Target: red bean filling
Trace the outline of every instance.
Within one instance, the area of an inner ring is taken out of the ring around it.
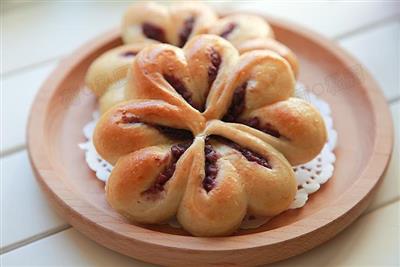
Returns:
[[[247,83],[247,81],[240,86],[235,89],[231,104],[228,110],[228,111],[223,118],[224,121],[231,122],[235,122],[240,115],[243,111],[245,107],[245,103],[244,103],[246,91]]]
[[[222,137],[218,136],[217,140],[226,145],[240,152],[248,161],[257,163],[258,164],[262,166],[267,168],[272,169],[272,168],[267,159],[257,153],[246,148],[244,148],[237,144],[232,141]]]
[[[208,69],[208,81],[209,87],[211,87],[218,73],[219,68],[222,60],[220,54],[213,48],[211,48],[209,54],[209,56],[211,64]]]
[[[155,128],[164,135],[168,137],[168,138],[180,140],[193,139],[193,135],[190,131],[182,129],[178,129],[160,125],[154,125]]]
[[[190,131],[183,129],[178,129],[160,125],[150,123],[146,123],[146,125],[154,127],[156,129],[162,134],[168,137],[169,138],[177,140],[182,140],[193,139],[193,135]],[[122,111],[121,121],[122,123],[127,124],[141,123],[140,119],[133,114],[128,112],[125,110]]]
[[[170,155],[173,157],[169,165],[160,173],[152,187],[142,193],[143,194],[152,194],[163,191],[165,183],[170,179],[175,171],[177,161],[189,147],[191,144],[191,142],[184,143],[178,144],[172,146]],[[189,139],[193,139],[193,135],[190,131],[182,129],[177,129],[165,126],[148,123],[146,124],[155,128],[163,134],[172,139],[185,140]],[[141,122],[139,118],[134,115],[126,110],[121,111],[121,122],[127,124],[132,124]]]
[[[193,107],[199,110],[200,108],[193,102],[192,97],[192,93],[189,91],[187,89],[183,83],[173,75],[164,74],[164,77],[167,82],[174,88],[176,92],[180,94],[186,101],[189,104]]]
[[[274,126],[269,123],[267,123],[263,125],[261,125],[260,120],[257,118],[259,117],[255,117],[250,119],[242,121],[240,122],[250,127],[257,129],[261,131],[277,138],[279,138],[282,136],[278,130],[273,127]]]
[[[280,139],[281,135],[282,136],[278,130],[269,123],[262,125],[258,117],[256,117],[246,120],[238,120],[238,118],[241,114],[245,108],[244,101],[246,92],[247,82],[246,82],[240,86],[235,90],[232,101],[227,113],[223,118],[224,121],[231,122],[238,122],[259,130]]]
[[[156,40],[160,42],[165,43],[167,42],[165,36],[164,30],[161,28],[153,24],[145,22],[145,23],[142,24],[142,33],[147,37],[151,39]]]
[[[215,49],[211,47],[208,51],[208,56],[210,60],[210,65],[208,68],[208,88],[205,92],[204,95],[206,99],[208,95],[212,85],[216,78],[218,74],[219,68],[222,60],[220,55]],[[206,107],[205,106],[205,102],[201,109],[199,109],[200,112],[204,111]]]
[[[233,23],[229,23],[225,29],[220,35],[221,37],[226,39],[229,34],[237,27],[237,24],[232,22]]]
[[[125,57],[134,57],[138,52],[131,51],[127,51],[125,52],[120,54],[120,56]]]
[[[215,186],[216,185],[216,181],[215,180],[218,173],[217,161],[220,156],[213,148],[211,145],[207,144],[205,146],[205,177],[203,180],[203,187],[206,191],[207,193],[212,190]]]
[[[160,173],[156,179],[154,184],[148,189],[146,191],[142,192],[142,196],[144,194],[155,194],[163,191],[164,190],[164,186],[170,179],[173,175],[175,171],[177,162],[184,153],[189,147],[192,143],[183,143],[181,144],[176,144],[171,147],[170,155],[172,158],[170,164]]]
[[[132,124],[141,122],[140,121],[138,117],[137,117],[133,114],[129,112],[126,111],[128,110],[122,110],[121,115],[121,123],[128,124]]]
[[[184,22],[183,27],[179,34],[180,44],[179,46],[182,47],[184,46],[188,39],[193,29],[195,21],[195,18],[193,17],[188,17]]]

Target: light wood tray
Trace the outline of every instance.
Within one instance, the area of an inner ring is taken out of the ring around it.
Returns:
[[[28,139],[30,159],[37,178],[50,201],[64,218],[78,230],[100,244],[126,255],[151,263],[176,266],[256,265],[278,261],[304,252],[330,239],[356,219],[368,205],[389,160],[392,148],[393,130],[389,110],[384,98],[376,83],[359,63],[332,42],[310,31],[282,21],[269,19],[278,39],[291,48],[300,60],[300,81],[331,105],[335,127],[339,135],[334,177],[310,198],[304,208],[285,212],[256,230],[241,230],[234,236],[222,238],[199,238],[190,236],[182,230],[163,226],[143,226],[130,224],[109,207],[104,197],[104,184],[95,178],[94,174],[86,165],[83,152],[77,145],[85,140],[81,129],[89,121],[96,106],[95,97],[88,91],[82,90],[85,73],[92,61],[104,51],[121,44],[120,33],[116,30],[105,34],[84,45],[75,53],[61,62],[59,66],[50,76],[39,92],[32,107],[28,128]]]

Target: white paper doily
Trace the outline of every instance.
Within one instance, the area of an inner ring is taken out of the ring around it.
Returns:
[[[319,110],[323,117],[327,130],[328,136],[328,140],[320,154],[310,162],[297,166],[293,168],[297,179],[298,189],[294,200],[289,208],[294,209],[303,207],[306,203],[309,195],[319,190],[320,186],[332,177],[336,158],[333,152],[335,148],[337,139],[337,134],[333,127],[333,123],[330,108],[327,102],[319,98],[314,94],[306,91],[303,85],[298,83],[296,87],[296,96],[304,99],[312,104]],[[84,143],[79,144],[80,148],[85,151],[86,162],[91,169],[96,172],[96,177],[100,180],[106,182],[111,172],[113,167],[99,156],[96,151],[92,141],[93,132],[99,116],[98,112],[93,112],[93,120],[89,122],[84,126],[83,131],[84,135],[88,140]],[[257,228],[267,222],[271,218],[255,216],[248,214],[243,221],[240,228],[245,229]],[[180,227],[176,220],[171,220],[169,225],[173,227]]]

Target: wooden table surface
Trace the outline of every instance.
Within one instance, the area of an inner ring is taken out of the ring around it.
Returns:
[[[25,131],[30,106],[39,87],[61,59],[87,40],[119,24],[123,10],[133,1],[99,1],[95,2],[73,1],[68,3],[59,1],[15,2],[1,1],[1,146],[0,150],[1,178],[1,246],[0,266],[7,266],[153,266],[121,255],[96,244],[72,228],[52,210],[37,184],[28,161],[25,140]],[[395,128],[395,145],[391,161],[379,191],[372,204],[356,222],[332,240],[302,255],[278,263],[273,266],[400,266],[400,184],[399,156],[400,136],[400,2],[392,1],[339,2],[327,1],[291,3],[287,2],[240,2],[233,3],[214,3],[219,8],[230,9],[253,10],[295,22],[310,28],[334,40],[356,57],[379,83],[392,111]]]

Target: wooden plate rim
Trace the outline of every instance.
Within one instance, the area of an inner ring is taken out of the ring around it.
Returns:
[[[44,148],[46,143],[40,137],[45,136],[46,117],[48,112],[48,106],[40,103],[50,103],[57,89],[69,72],[93,51],[106,41],[114,40],[120,35],[119,31],[113,30],[90,41],[79,48],[74,54],[62,61],[41,88],[36,97],[31,109],[28,126],[27,137],[30,161],[36,176],[46,193],[50,194],[56,201],[56,205],[71,224],[80,228],[77,222],[81,221],[124,239],[128,238],[143,244],[149,244],[153,246],[198,251],[227,251],[248,249],[267,246],[298,238],[304,238],[319,231],[335,222],[341,223],[342,230],[357,217],[343,219],[348,212],[360,205],[367,207],[367,203],[362,203],[375,188],[390,158],[393,144],[393,127],[390,113],[387,103],[378,86],[369,73],[366,72],[364,85],[368,100],[373,110],[376,134],[373,151],[364,170],[356,182],[334,202],[324,209],[290,225],[264,232],[221,238],[203,238],[175,235],[154,231],[131,225],[136,230],[128,232],[114,230],[113,224],[95,221],[99,210],[90,203],[80,198],[75,192],[71,191],[60,183]],[[357,60],[331,41],[309,30],[288,22],[267,17],[268,22],[274,25],[296,31],[308,39],[322,46],[337,57],[350,68]],[[356,196],[356,202],[348,203],[346,196],[351,190],[353,201]],[[307,229],[300,235],[295,231],[286,231],[290,228]],[[157,233],[158,238],[148,239],[148,233]],[[222,247],[220,242],[215,242],[222,239],[232,241],[225,243]],[[248,240],[252,236],[252,242],[239,242]],[[84,211],[90,211],[88,215],[82,215]],[[336,211],[333,217],[330,208]],[[282,231],[288,234],[281,235]]]

